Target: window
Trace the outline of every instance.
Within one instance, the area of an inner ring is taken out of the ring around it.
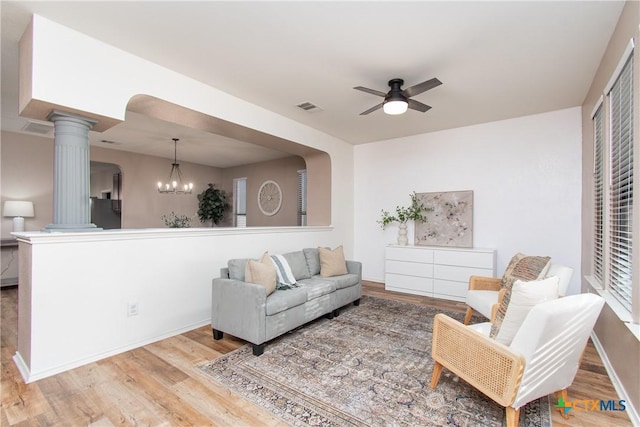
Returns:
[[[611,298],[611,302],[620,306],[618,315],[627,319],[632,312],[633,268],[633,176],[634,172],[633,155],[633,45],[631,42],[604,92],[606,102],[598,104],[593,115],[594,145],[593,190],[593,264],[592,279],[601,285]]]
[[[298,173],[298,225],[303,226],[307,225],[307,170],[299,170]]]
[[[609,232],[609,290],[630,312],[632,308],[631,300],[632,282],[632,215],[633,193],[633,63],[630,56],[608,95],[610,110],[610,177],[609,212],[610,217]]]
[[[238,178],[234,180],[234,226],[243,228],[247,226],[246,219],[246,178]]]
[[[593,275],[602,286],[604,279],[604,196],[605,192],[604,185],[605,181],[604,172],[604,151],[603,118],[603,107],[601,103],[593,117],[594,137],[594,238],[594,244]]]

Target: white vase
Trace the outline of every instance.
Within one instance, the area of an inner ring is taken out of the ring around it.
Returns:
[[[397,243],[402,246],[406,246],[408,242],[407,233],[407,227],[406,223],[400,223],[399,225],[399,229]]]

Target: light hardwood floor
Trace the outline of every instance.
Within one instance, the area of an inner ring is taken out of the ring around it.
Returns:
[[[278,426],[284,424],[261,409],[213,382],[197,369],[198,365],[240,347],[245,342],[226,335],[221,341],[213,341],[210,327],[204,327],[93,363],[29,384],[25,384],[13,362],[17,341],[17,288],[3,288],[1,292],[0,340],[1,344],[1,393],[0,426],[41,426],[48,425],[71,426],[100,426],[123,425],[175,426],[179,425]],[[569,400],[586,399],[618,399],[596,351],[590,342],[579,372],[569,392]],[[556,410],[552,412],[554,426],[628,426],[632,425],[624,412],[601,412],[571,411],[571,418],[565,421]],[[385,291],[382,284],[364,281],[363,294],[424,305],[436,306],[446,310],[465,311],[465,304]]]

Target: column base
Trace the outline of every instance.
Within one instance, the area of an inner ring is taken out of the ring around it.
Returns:
[[[41,230],[43,232],[86,232],[103,231],[103,229],[98,227],[94,224],[50,224]]]

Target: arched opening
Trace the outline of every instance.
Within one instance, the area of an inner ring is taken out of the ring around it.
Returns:
[[[331,221],[331,168],[329,156],[326,152],[235,124],[146,95],[137,95],[128,103],[126,121],[94,136],[107,143],[118,141],[128,124],[135,120],[146,119],[148,132],[145,136],[141,131],[133,130],[139,141],[153,134],[155,144],[168,146],[171,138],[180,135],[169,135],[174,129],[185,134],[178,149],[179,161],[195,163],[183,166],[185,171],[196,170],[198,174],[198,186],[194,186],[193,195],[188,197],[156,196],[151,188],[157,180],[149,180],[149,189],[142,187],[148,178],[141,179],[146,167],[152,167],[150,163],[137,165],[131,172],[135,174],[135,186],[140,187],[138,196],[133,195],[134,187],[130,181],[124,193],[135,205],[146,199],[144,204],[154,217],[173,211],[194,216],[191,226],[202,226],[195,214],[197,207],[196,195],[205,189],[209,181],[224,190],[231,207],[220,225],[229,227],[238,226],[239,222],[251,226],[329,225]],[[260,207],[260,190],[267,181],[276,182],[280,190],[281,205],[277,211],[266,214]],[[128,204],[122,224],[125,228],[154,227],[154,223],[146,224],[141,218],[141,214],[132,212]],[[224,156],[246,156],[247,161],[220,166],[216,161],[223,162]],[[92,151],[92,160],[117,161],[113,155],[100,155],[100,150]],[[109,146],[92,141],[92,145],[124,151],[129,151],[127,144]],[[304,204],[300,201],[301,193],[299,171],[305,170]],[[270,152],[266,161],[251,156],[255,151]],[[188,158],[189,144],[200,151],[196,157]],[[236,187],[238,180],[245,178],[245,187]],[[131,169],[126,160],[122,170]],[[238,203],[240,196],[244,197],[244,203]],[[238,193],[237,188],[243,188],[245,193]],[[305,223],[301,222],[303,207]],[[166,211],[154,211],[155,206]],[[237,214],[244,214],[245,218],[239,218]],[[171,204],[165,202],[172,197]],[[155,156],[168,157],[159,153]]]

